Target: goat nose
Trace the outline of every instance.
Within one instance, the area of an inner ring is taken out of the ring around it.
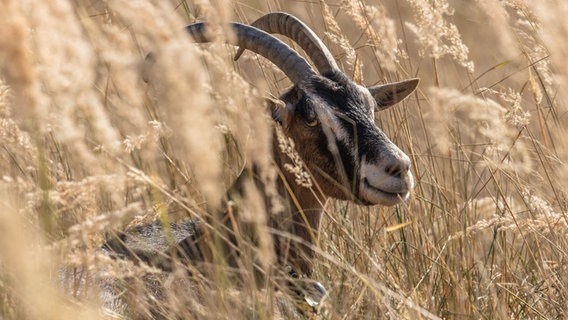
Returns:
[[[405,175],[409,172],[411,163],[409,158],[406,156],[399,158],[394,158],[389,162],[385,165],[385,172],[390,176],[397,177],[401,177]]]

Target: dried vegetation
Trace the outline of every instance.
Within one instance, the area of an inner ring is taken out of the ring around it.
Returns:
[[[248,52],[238,64],[230,59],[235,49],[222,44],[194,45],[181,27],[187,23],[206,20],[221,27],[228,20],[248,22],[271,10],[287,11],[300,17],[323,37],[344,70],[367,85],[417,76],[422,79],[419,92],[401,105],[378,115],[377,123],[412,158],[417,185],[411,201],[393,208],[363,207],[331,200],[327,205],[315,277],[330,291],[317,317],[324,319],[414,319],[418,318],[527,319],[565,319],[568,302],[568,166],[567,109],[568,45],[568,5],[562,0],[487,0],[465,1],[433,0],[362,1],[154,1],[150,0],[68,1],[0,1],[0,227],[0,319],[103,319],[123,317],[103,310],[97,294],[101,283],[123,283],[130,303],[126,316],[137,319],[152,312],[166,318],[211,319],[298,317],[282,308],[285,295],[271,286],[256,288],[249,273],[251,263],[243,260],[240,286],[232,285],[232,276],[215,267],[209,278],[195,276],[189,284],[184,273],[165,274],[148,266],[110,259],[98,251],[105,234],[160,219],[164,222],[211,215],[232,180],[253,161],[263,164],[270,179],[270,121],[258,98],[269,95],[277,96],[287,85],[282,74],[268,63]],[[240,204],[248,219],[262,226],[264,214],[253,196]],[[156,62],[150,71],[141,64],[146,52],[155,52]],[[61,267],[75,271],[62,289]],[[273,258],[265,246],[255,254],[268,261]],[[152,86],[142,82],[142,74],[150,74]],[[158,283],[161,290],[149,289],[147,283]]]

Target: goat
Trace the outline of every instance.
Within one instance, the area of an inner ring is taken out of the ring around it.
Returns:
[[[318,188],[307,188],[295,183],[295,176],[283,168],[288,161],[287,155],[278,147],[278,140],[275,133],[273,151],[274,161],[280,173],[278,188],[280,195],[287,201],[287,216],[273,218],[269,222],[272,228],[292,235],[301,240],[291,245],[289,237],[274,235],[275,251],[281,265],[286,266],[306,277],[310,277],[312,272],[314,236],[318,234],[325,199],[330,198],[349,200],[364,205],[381,205],[392,206],[408,199],[414,182],[410,167],[410,159],[374,124],[374,112],[386,109],[404,99],[416,89],[419,79],[413,79],[366,88],[353,82],[341,71],[329,50],[310,28],[294,16],[284,13],[276,12],[265,15],[249,26],[237,23],[230,23],[235,34],[234,44],[240,47],[235,60],[247,49],[263,56],[276,65],[291,81],[293,86],[276,101],[270,104],[272,118],[285,135],[294,141],[297,152]],[[103,248],[113,255],[146,261],[167,270],[171,267],[168,259],[162,258],[171,256],[161,225],[156,224],[120,234],[118,238],[110,239]],[[193,261],[205,259],[201,239],[199,222],[193,220],[170,225],[177,247],[175,255]],[[318,70],[319,75],[302,56],[269,33],[281,34],[296,42],[308,55]],[[186,29],[196,42],[208,42],[206,23],[189,24]],[[243,181],[251,178],[243,173],[229,192],[228,199],[236,192],[240,192]],[[262,190],[262,181],[256,179],[256,185]],[[229,235],[230,241],[235,239]]]

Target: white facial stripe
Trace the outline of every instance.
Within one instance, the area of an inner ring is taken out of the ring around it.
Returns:
[[[352,123],[351,128],[345,128],[344,122],[331,110],[327,108],[316,108],[316,113],[321,123],[326,125],[331,129],[337,140],[342,142],[346,145],[352,144],[352,140],[349,134],[350,131],[353,131],[356,126],[355,121],[347,118],[342,119]],[[364,98],[368,107],[364,106],[359,106],[363,109],[361,115],[369,118],[370,122],[374,124],[375,115],[374,112],[376,103],[373,97],[367,88],[359,85],[357,87]]]
[[[349,137],[348,131],[344,127],[340,119],[328,109],[321,109],[316,111],[317,115],[321,123],[328,126],[332,131],[336,138],[338,140],[342,142],[347,145],[349,145],[351,140]]]

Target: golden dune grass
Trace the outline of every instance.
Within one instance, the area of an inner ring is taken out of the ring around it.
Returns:
[[[561,0],[532,1],[512,0],[449,1],[445,0],[353,1],[121,1],[22,1],[10,0],[0,3],[0,191],[0,319],[122,318],[102,309],[98,294],[100,280],[130,284],[132,308],[126,315],[137,319],[153,308],[169,319],[296,318],[298,314],[280,307],[288,297],[271,287],[258,288],[244,271],[242,287],[231,286],[229,276],[219,273],[212,279],[196,278],[189,286],[180,274],[165,275],[149,267],[109,259],[98,251],[106,233],[155,220],[203,217],[212,213],[232,180],[251,162],[261,163],[270,177],[270,121],[260,102],[264,96],[281,94],[290,83],[272,65],[248,52],[237,64],[230,59],[235,49],[222,44],[194,45],[181,26],[196,21],[208,21],[220,27],[229,19],[248,23],[268,11],[283,10],[299,16],[323,38],[346,73],[368,85],[413,77],[422,78],[418,92],[399,106],[378,115],[377,124],[411,157],[417,184],[412,199],[394,208],[364,207],[334,200],[327,203],[314,278],[323,283],[329,293],[317,317],[324,319],[414,319],[418,318],[527,319],[564,319],[568,302],[567,110],[565,89],[568,55],[568,6]],[[242,200],[249,219],[263,225],[262,207],[253,198]],[[62,289],[60,267],[82,270]],[[147,52],[155,52],[156,62],[148,71],[142,62]],[[150,292],[144,284],[155,281],[167,288],[164,292]],[[269,260],[271,253],[264,246],[258,254]],[[141,80],[143,72],[150,75],[150,85]]]

